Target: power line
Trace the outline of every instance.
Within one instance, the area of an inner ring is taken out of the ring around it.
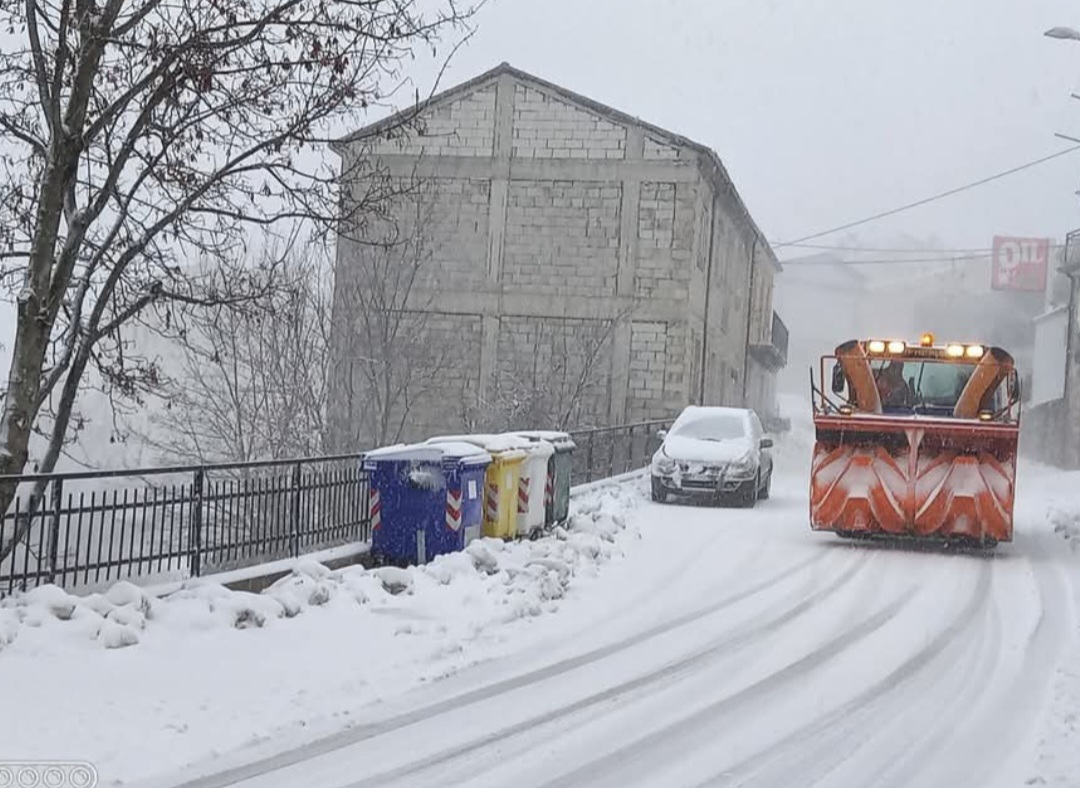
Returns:
[[[774,245],[774,249],[792,246],[859,226],[907,211],[992,182],[1031,168],[1080,150],[1080,144],[1071,147],[965,185],[939,193],[929,197],[875,215],[790,241]]]
[[[844,251],[874,253],[938,253],[945,254],[988,253],[993,251],[991,247],[949,249],[907,248],[895,247],[889,248],[800,243],[788,243],[782,245],[793,247],[817,250]]]
[[[780,261],[783,266],[820,265],[875,265],[898,264],[927,263],[952,263],[969,261],[988,260],[994,258],[992,253],[985,254],[929,257],[919,258],[873,259],[854,260],[805,258]]]

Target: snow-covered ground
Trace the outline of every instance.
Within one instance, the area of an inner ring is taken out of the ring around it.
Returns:
[[[11,642],[0,652],[0,698],[10,713],[0,723],[3,757],[85,759],[95,762],[105,785],[119,781],[157,788],[239,785],[249,788],[353,788],[643,786],[1080,786],[1080,651],[1076,638],[1080,605],[1080,477],[1026,464],[1020,471],[1016,541],[992,555],[880,548],[810,533],[806,523],[806,436],[797,420],[795,434],[779,447],[773,498],[753,510],[651,504],[640,481],[579,497],[573,529],[541,542],[506,546],[488,542],[422,570],[379,574],[352,570],[328,573],[311,564],[260,598],[198,586],[170,601],[151,602],[147,618],[134,612],[148,604],[130,587],[74,607],[67,622],[41,610],[50,605],[67,617],[70,601],[55,596],[31,606],[41,626],[6,617]],[[136,634],[138,645],[105,649],[100,629]]]

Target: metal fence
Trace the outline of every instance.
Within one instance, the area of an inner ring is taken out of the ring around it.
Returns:
[[[573,456],[573,480],[576,485],[616,476],[643,467],[649,463],[652,455],[659,447],[661,442],[658,432],[669,427],[672,422],[668,420],[644,422],[623,426],[574,431],[569,433],[577,446]]]
[[[28,534],[0,565],[0,595],[46,583],[86,588],[128,577],[154,575],[166,579],[197,576],[369,539],[368,480],[356,455],[309,459],[119,471],[0,477],[0,484],[18,482],[21,489],[3,520],[1,543],[7,543],[18,528]],[[30,490],[38,482],[45,482],[45,495],[36,508],[29,508]]]
[[[370,540],[369,481],[359,454],[296,460],[43,475],[0,476],[0,483],[19,484],[19,492],[0,524],[0,545],[8,544],[17,529],[27,532],[11,554],[0,561],[0,596],[48,583],[87,591],[126,578],[151,576],[161,582],[208,574]],[[573,484],[586,483],[644,467],[660,443],[656,433],[671,422],[650,422],[571,432],[575,442]],[[34,507],[31,490],[42,482],[46,493]]]

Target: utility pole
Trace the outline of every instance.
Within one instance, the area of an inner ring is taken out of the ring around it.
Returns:
[[[1077,340],[1077,336],[1080,331],[1080,318],[1078,318],[1078,291],[1080,291],[1080,264],[1071,260],[1073,243],[1080,235],[1075,231],[1066,236],[1065,259],[1059,270],[1069,278],[1069,295],[1066,319],[1065,377],[1064,383],[1066,463],[1069,467],[1080,468],[1080,384],[1080,344]]]

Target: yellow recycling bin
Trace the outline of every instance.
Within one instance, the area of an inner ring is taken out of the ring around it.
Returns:
[[[529,441],[517,435],[472,435],[440,436],[429,439],[428,444],[465,442],[482,448],[493,458],[485,476],[483,523],[482,536],[509,540],[519,536],[519,521],[524,525],[528,504],[528,488],[525,463],[529,455]]]

